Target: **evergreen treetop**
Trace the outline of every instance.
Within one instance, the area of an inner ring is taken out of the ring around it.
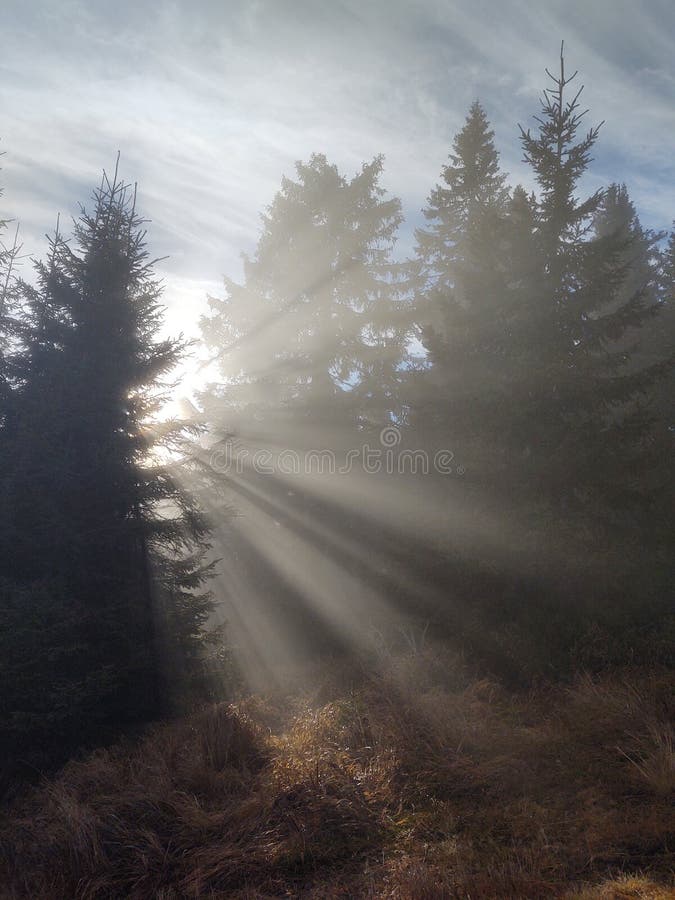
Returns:
[[[308,163],[297,163],[297,181],[284,177],[281,189],[263,217],[263,229],[253,258],[244,257],[244,283],[226,282],[227,298],[211,301],[212,315],[202,323],[205,339],[218,353],[229,382],[225,390],[230,410],[220,409],[233,422],[239,409],[269,417],[270,411],[289,421],[352,423],[388,415],[383,407],[396,402],[393,398],[374,398],[374,372],[394,382],[405,351],[405,322],[396,311],[397,286],[395,268],[389,257],[401,217],[399,200],[386,198],[378,183],[382,168],[380,156],[364,166],[352,180],[346,178],[322,155],[313,155]]]

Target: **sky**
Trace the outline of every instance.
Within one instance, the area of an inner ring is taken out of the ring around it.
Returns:
[[[406,221],[397,247],[400,258],[411,252],[413,230],[473,99],[481,99],[494,129],[503,165],[512,182],[534,186],[520,151],[517,123],[533,128],[547,66],[555,72],[562,39],[568,68],[579,69],[589,124],[605,119],[586,186],[590,189],[615,181],[625,181],[645,226],[668,229],[675,215],[675,9],[672,0],[414,0],[220,0],[163,2],[78,0],[3,0],[3,50],[0,61],[1,217],[20,220],[25,254],[42,257],[58,212],[67,220],[88,200],[103,168],[112,169],[119,149],[122,177],[138,184],[138,207],[148,222],[148,246],[153,257],[169,257],[156,266],[164,282],[168,330],[194,336],[209,294],[222,294],[222,276],[240,277],[242,252],[254,251],[262,211],[272,200],[283,175],[293,176],[294,162],[321,151],[349,177],[376,154],[385,154],[384,188],[401,198]]]

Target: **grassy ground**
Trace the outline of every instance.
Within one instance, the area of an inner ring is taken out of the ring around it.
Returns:
[[[376,672],[323,671],[312,692],[247,699],[237,704],[211,706],[188,719],[154,729],[136,745],[121,745],[75,762],[6,811],[0,825],[0,881],[2,896],[20,898],[237,898],[296,897],[337,898],[565,898],[583,900],[675,897],[673,874],[674,819],[673,678],[664,672],[629,671],[596,680],[581,676],[571,688],[547,687],[516,696],[487,681],[470,682],[448,653],[432,649],[388,661]]]

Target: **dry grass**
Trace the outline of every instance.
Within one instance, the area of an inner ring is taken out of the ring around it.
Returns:
[[[340,677],[310,694],[211,707],[182,722],[156,728],[135,746],[119,746],[74,763],[9,809],[0,823],[0,883],[7,898],[161,898],[365,897],[397,900],[564,897],[591,900],[672,897],[673,791],[673,680],[664,673],[633,672],[600,680],[582,677],[572,689],[543,688],[529,695],[514,695],[489,682],[468,683],[457,662],[429,649],[388,661],[349,691]]]

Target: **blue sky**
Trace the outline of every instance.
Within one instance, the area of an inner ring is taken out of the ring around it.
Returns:
[[[493,125],[503,165],[513,183],[532,185],[518,145],[517,124],[530,125],[546,80],[544,67],[555,68],[561,39],[565,39],[567,64],[580,70],[589,123],[605,120],[586,187],[625,180],[645,226],[667,228],[675,214],[675,4],[666,0],[539,0],[419,0],[405,3],[394,0],[254,0],[184,3],[6,0],[3,4],[3,52],[0,61],[0,137],[3,151],[1,216],[20,219],[26,252],[42,256],[57,214],[74,214],[121,150],[123,177],[139,183],[139,208],[151,221],[147,234],[152,255],[170,257],[160,265],[170,328],[193,333],[208,292],[218,292],[223,274],[239,276],[241,251],[254,249],[261,210],[271,201],[283,174],[292,175],[294,161],[322,151],[349,176],[376,153],[386,154],[384,187],[401,198],[408,223],[400,238],[401,254],[410,246],[410,233],[473,98],[481,99]]]

